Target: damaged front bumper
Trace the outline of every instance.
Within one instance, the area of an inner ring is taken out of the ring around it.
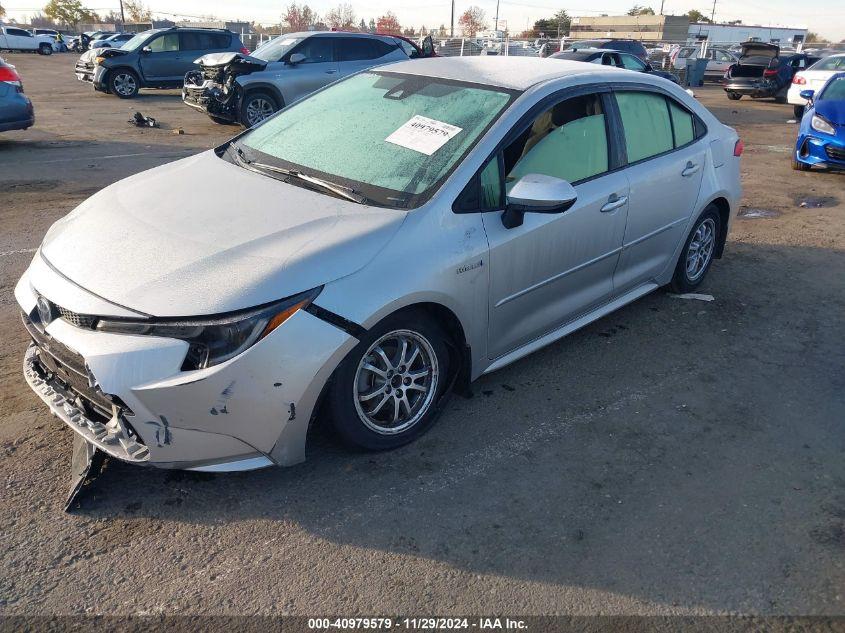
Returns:
[[[91,444],[111,456],[130,463],[168,468],[216,471],[247,470],[272,465],[291,465],[304,460],[308,425],[322,389],[337,363],[356,342],[349,334],[304,311],[297,312],[276,330],[239,356],[210,368],[192,371],[180,370],[189,345],[183,341],[158,337],[108,333],[82,327],[73,323],[80,315],[56,304],[57,316],[43,324],[36,304],[40,298],[68,303],[67,281],[51,283],[57,274],[43,265],[38,254],[14,291],[33,342],[25,355],[23,372],[28,384],[56,416]]]
[[[199,71],[193,71],[186,76],[182,91],[182,99],[184,104],[219,119],[232,122],[237,122],[240,109],[240,91],[236,88],[229,89],[209,79],[204,79]]]

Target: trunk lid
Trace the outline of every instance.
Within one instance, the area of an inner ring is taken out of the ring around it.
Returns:
[[[779,56],[780,49],[778,45],[760,42],[744,42],[742,46],[739,62],[743,64],[765,65],[766,66],[775,58]]]

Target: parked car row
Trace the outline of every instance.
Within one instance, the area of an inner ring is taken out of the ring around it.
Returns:
[[[58,46],[54,38],[47,34],[35,34],[25,29],[6,25],[0,25],[0,50],[4,50],[26,52],[36,52],[42,55],[50,55],[56,50],[58,50]]]
[[[806,68],[816,62],[818,58],[802,53],[781,54],[779,45],[754,41],[743,43],[739,59],[726,71],[724,88],[729,99],[738,100],[745,96],[756,98],[774,98],[777,103],[786,103],[789,86],[795,73]]]

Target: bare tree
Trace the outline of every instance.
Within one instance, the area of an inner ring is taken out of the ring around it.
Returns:
[[[152,20],[152,15],[150,9],[143,4],[142,0],[123,0],[123,3],[125,14],[128,20],[134,22],[146,22]]]
[[[473,5],[466,10],[460,17],[458,22],[462,29],[464,36],[475,37],[478,31],[483,30],[487,27],[484,11],[480,7]]]
[[[350,4],[342,3],[335,8],[329,11],[326,15],[326,22],[331,28],[341,30],[349,30],[355,27],[356,19],[352,6]]]
[[[287,32],[294,32],[305,31],[319,21],[318,15],[306,3],[300,7],[294,0],[285,10],[283,18],[283,22],[288,24]]]

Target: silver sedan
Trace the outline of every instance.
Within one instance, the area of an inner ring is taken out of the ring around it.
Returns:
[[[53,412],[91,446],[126,461],[169,468],[234,471],[303,461],[309,424],[318,416],[328,418],[343,441],[367,449],[390,449],[412,440],[431,427],[450,390],[466,391],[475,378],[498,369],[665,285],[684,293],[699,288],[723,247],[740,199],[740,139],[692,97],[669,81],[587,63],[486,56],[416,60],[362,72],[322,89],[219,148],[130,177],[95,194],[50,229],[15,293],[33,341],[24,360],[25,379]]]

